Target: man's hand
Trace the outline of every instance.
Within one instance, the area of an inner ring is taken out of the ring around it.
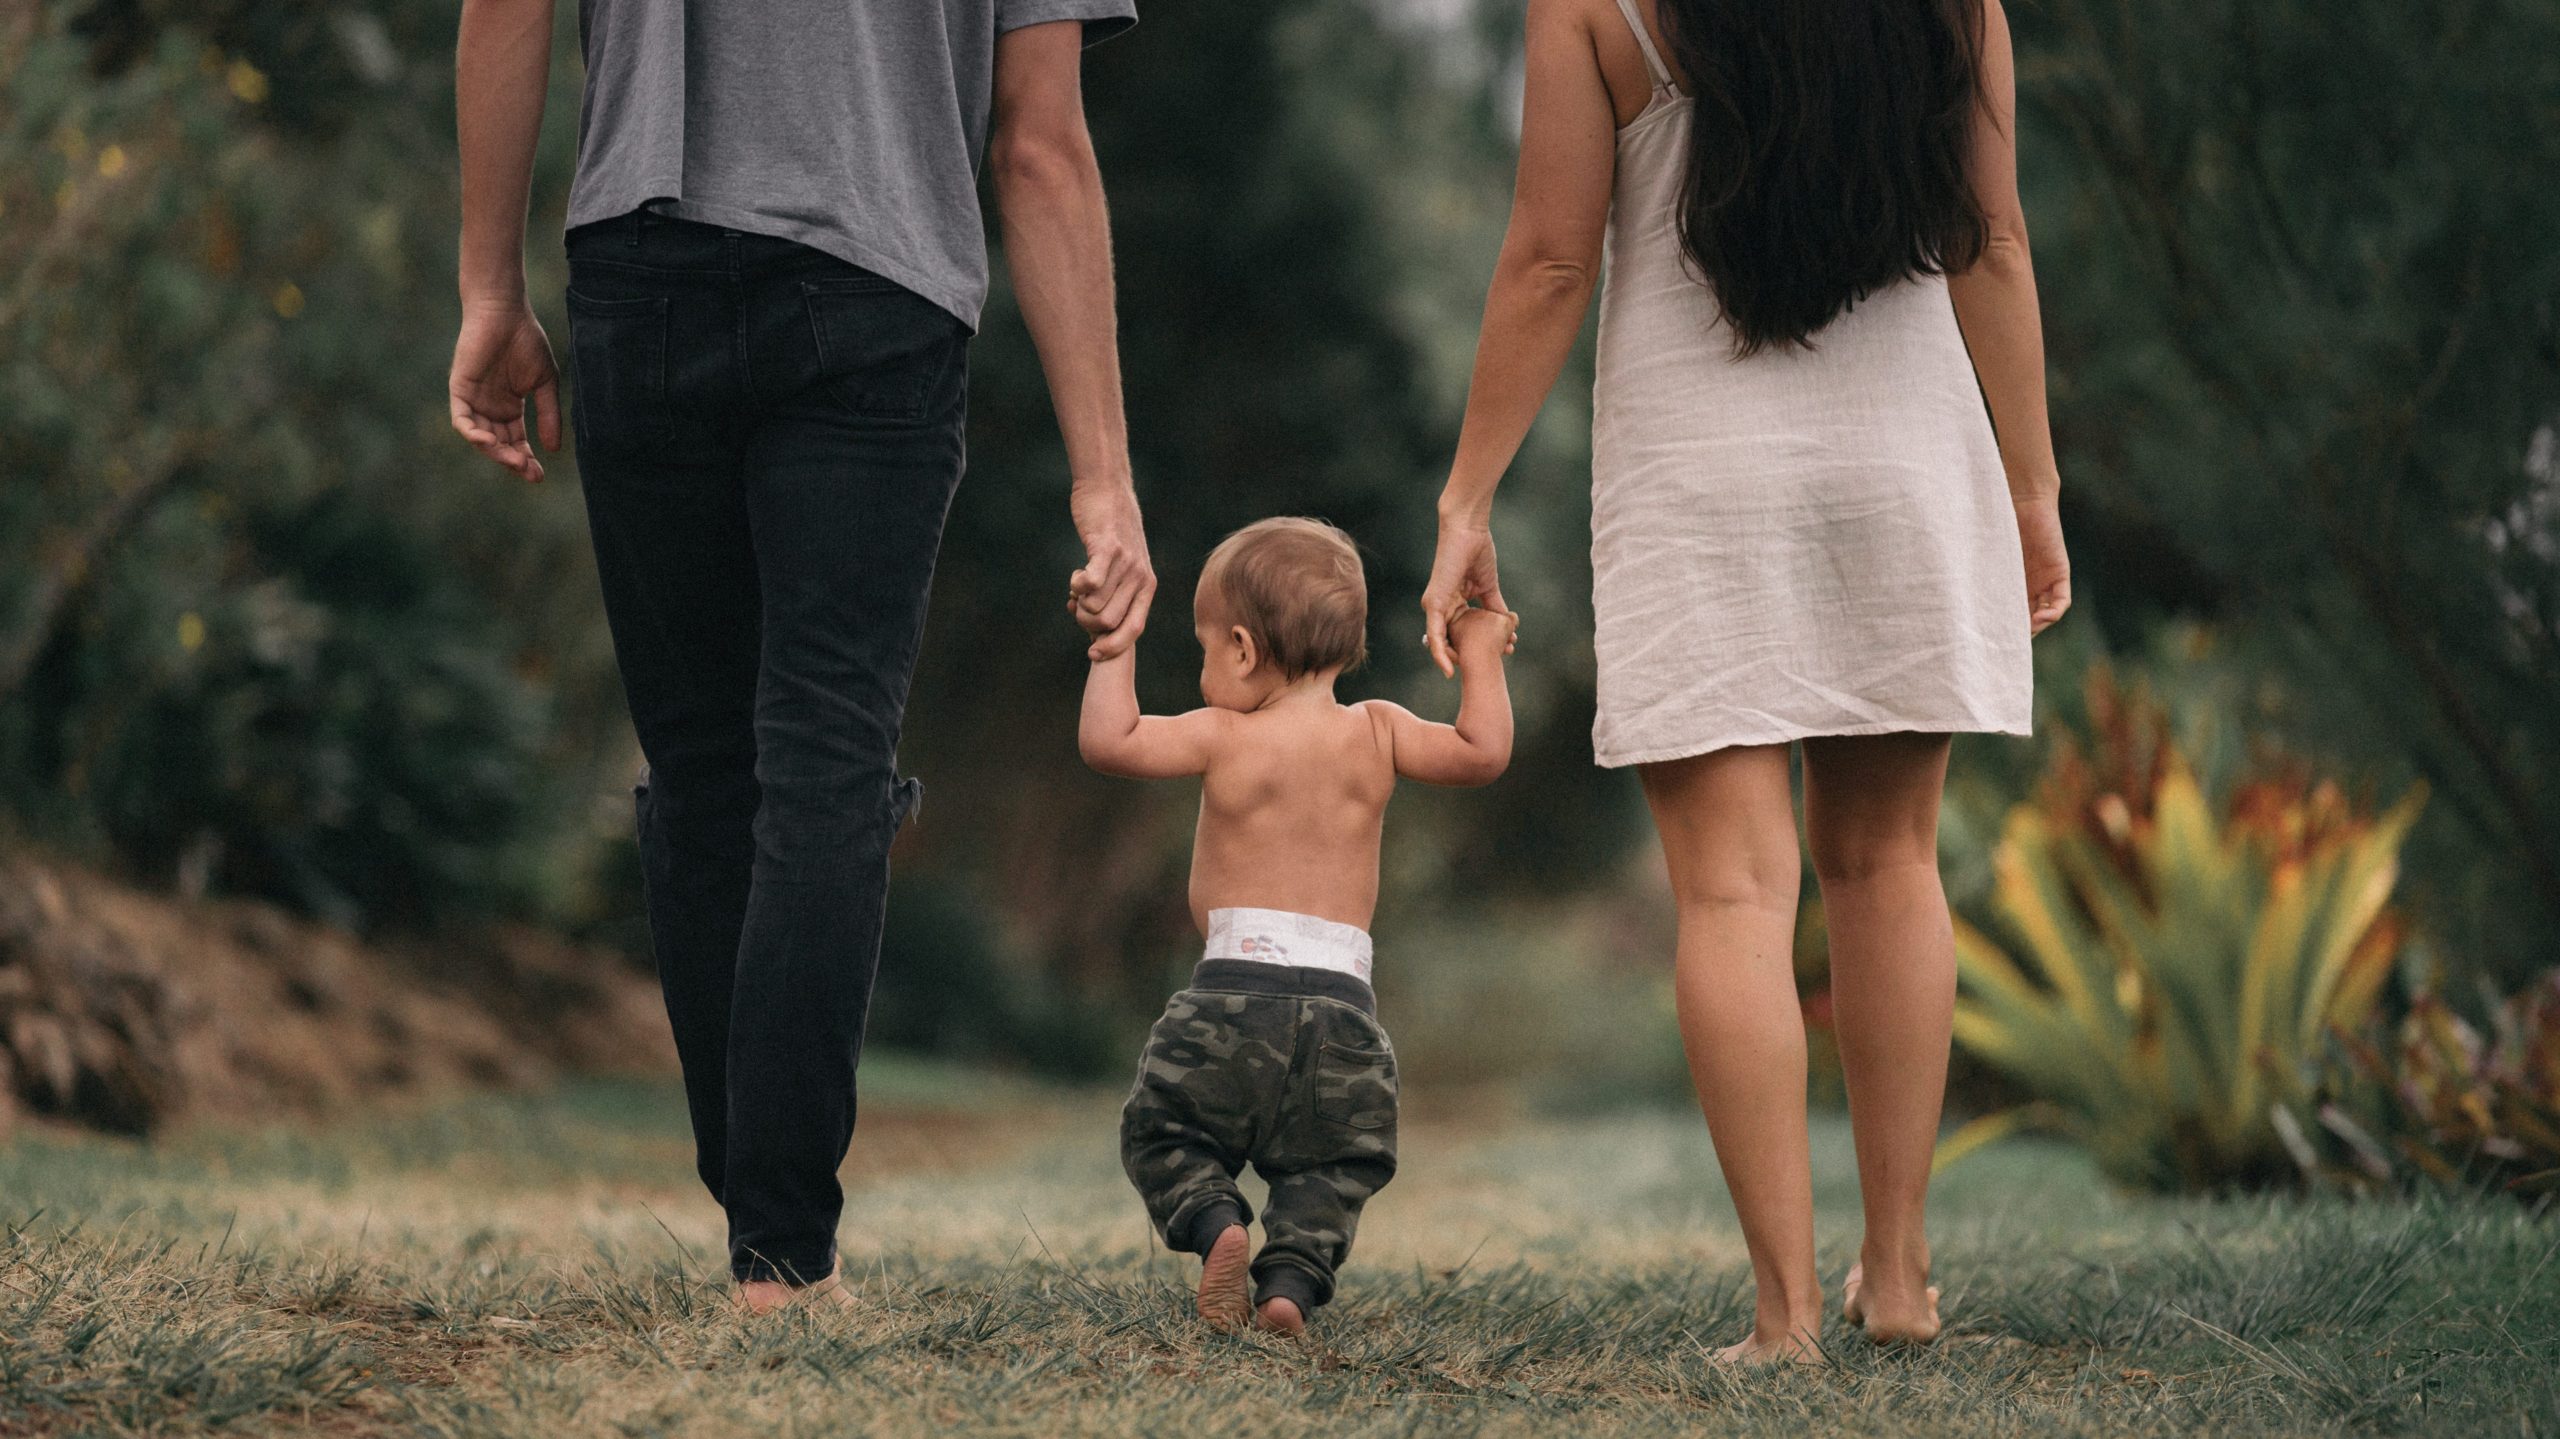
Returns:
[[[1070,608],[1080,626],[1096,637],[1087,654],[1091,660],[1112,658],[1130,649],[1143,631],[1157,584],[1133,487],[1125,484],[1104,485],[1078,484],[1071,497],[1072,519],[1087,552],[1087,563],[1070,578]]]
[[[546,334],[528,306],[519,301],[512,305],[466,306],[447,384],[452,427],[485,455],[530,483],[541,481],[545,472],[533,449],[533,440],[554,453],[559,449],[558,373]],[[525,422],[529,399],[534,422],[530,436]]]

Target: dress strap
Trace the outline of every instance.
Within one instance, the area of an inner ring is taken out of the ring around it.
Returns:
[[[1657,90],[1671,90],[1676,88],[1669,70],[1653,41],[1649,30],[1634,0],[1617,0],[1618,7],[1629,25],[1642,52],[1649,73]]]

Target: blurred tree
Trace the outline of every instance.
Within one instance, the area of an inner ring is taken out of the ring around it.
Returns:
[[[2130,630],[2167,611],[2213,618],[2290,683],[2289,728],[2387,782],[2422,775],[2439,798],[2410,846],[2416,906],[2472,957],[2514,974],[2549,959],[2560,906],[2560,334],[2560,90],[2560,2],[2467,0],[2431,5],[2055,0],[2016,10],[2030,195],[2049,310],[2075,551],[2115,622]]]
[[[499,910],[576,911],[593,777],[623,752],[574,491],[510,494],[453,442],[437,399],[452,323],[450,132],[450,7],[418,0],[355,11],[320,4],[180,6],[112,2],[16,11],[0,32],[0,244],[19,261],[0,294],[0,525],[0,770],[13,811],[40,834],[164,880],[268,893],[347,923],[425,924]],[[571,108],[563,94],[545,185],[555,197]]]

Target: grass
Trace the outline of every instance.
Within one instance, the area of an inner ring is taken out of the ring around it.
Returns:
[[[1747,1271],[1699,1123],[1679,1112],[1546,1120],[1478,1111],[1409,1118],[1403,1176],[1374,1203],[1340,1298],[1306,1344],[1204,1335],[1188,1315],[1190,1264],[1155,1251],[1113,1161],[1111,1096],[1037,1090],[911,1064],[870,1064],[843,1242],[860,1312],[738,1319],[719,1280],[717,1214],[695,1188],[678,1097],[665,1086],[592,1084],[533,1099],[479,1098],[318,1128],[188,1133],[149,1147],[58,1135],[21,1136],[0,1157],[0,1433],[515,1436],[1038,1434],[2145,1434],[2560,1434],[2560,1225],[2501,1202],[2159,1201],[2111,1192],[2072,1151],[2021,1142],[1989,1150],[1940,1181],[1935,1232],[1952,1333],[1930,1351],[1883,1352],[1836,1328],[1822,1369],[1740,1374],[1708,1358],[1747,1324]],[[1835,1120],[1816,1134],[1826,1276],[1834,1283],[1856,1241],[1847,1135]]]

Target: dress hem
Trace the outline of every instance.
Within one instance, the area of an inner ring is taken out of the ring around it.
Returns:
[[[1945,723],[1890,721],[1843,725],[1786,726],[1772,731],[1748,733],[1737,737],[1659,747],[1622,754],[1604,755],[1594,751],[1597,767],[1612,769],[1690,758],[1726,749],[1790,743],[1809,738],[1864,736],[1895,733],[1936,734],[1980,733],[2016,737],[2032,737],[2032,722],[1987,723],[1976,721]]]

